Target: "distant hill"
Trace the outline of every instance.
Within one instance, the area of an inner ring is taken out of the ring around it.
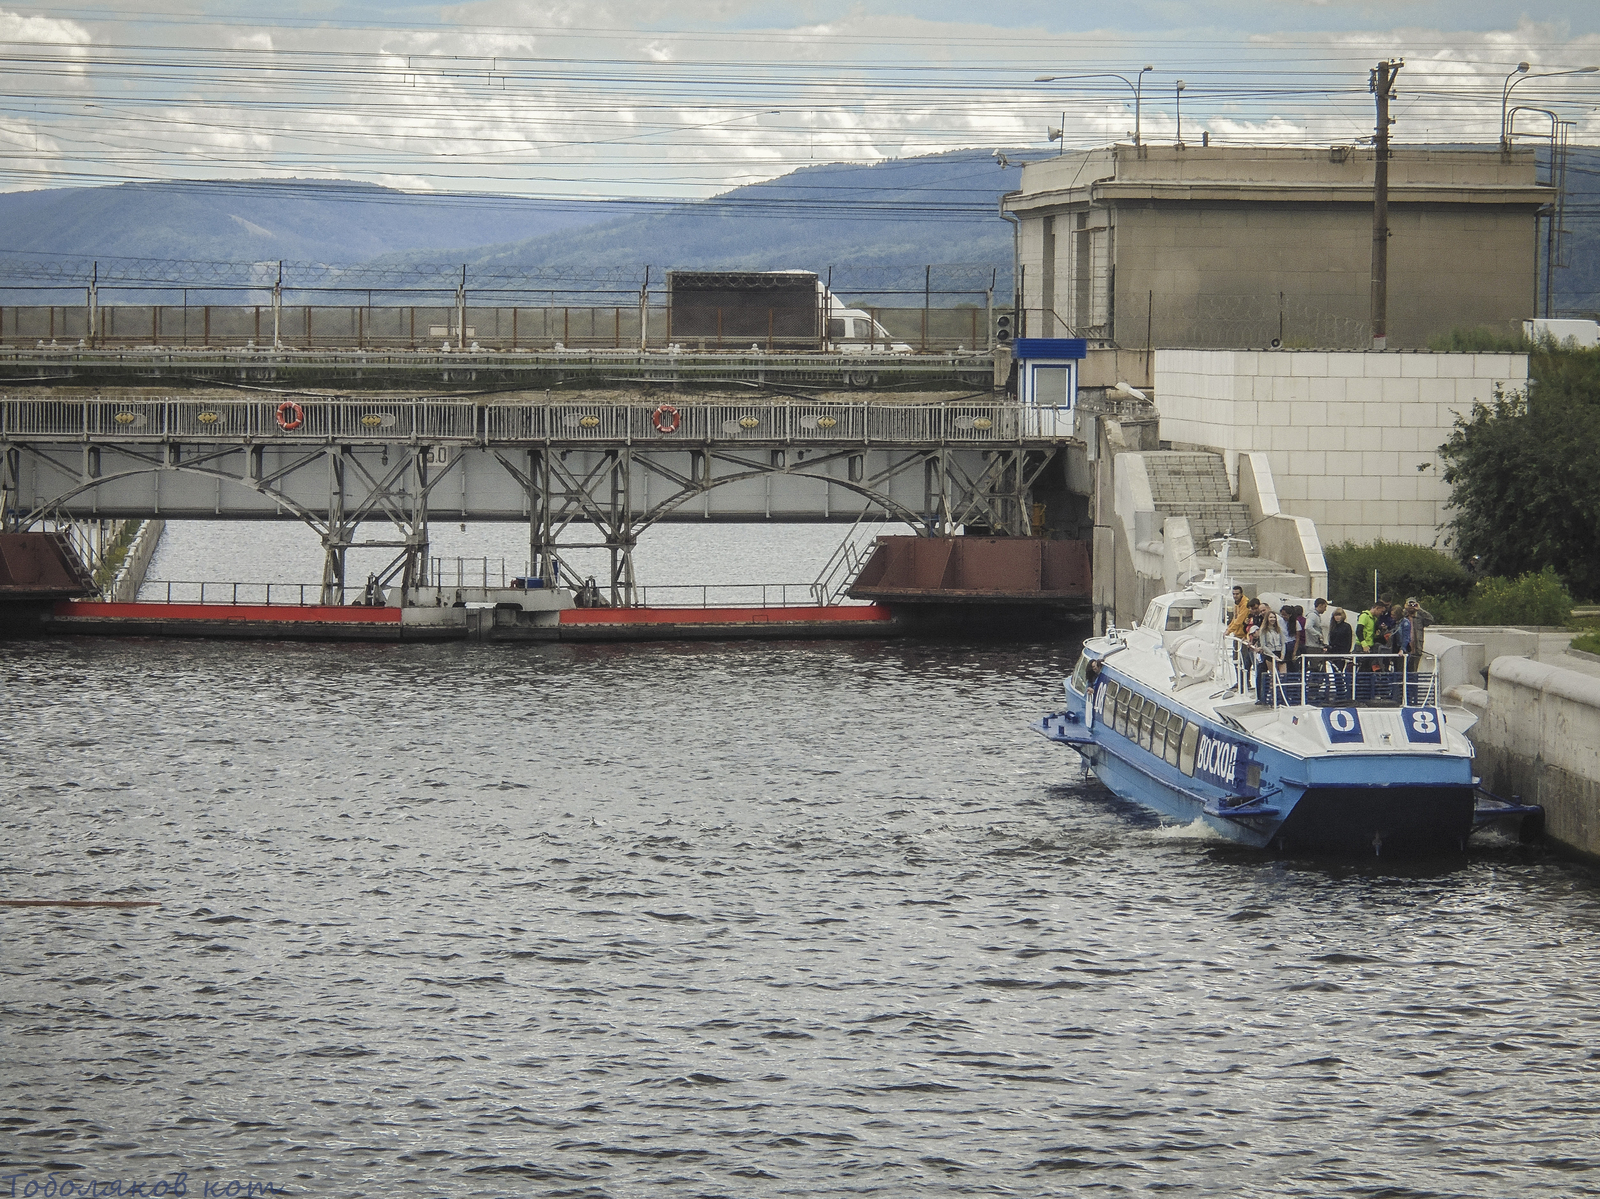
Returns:
[[[824,164],[693,203],[545,201],[479,196],[413,194],[363,184],[287,180],[184,182],[0,194],[0,260],[28,258],[35,282],[53,261],[80,287],[86,261],[110,256],[178,262],[327,264],[361,270],[325,272],[321,282],[382,289],[384,279],[430,280],[428,287],[450,288],[461,263],[484,273],[554,272],[568,277],[653,268],[655,280],[667,269],[835,269],[836,290],[866,303],[920,303],[893,296],[921,286],[923,264],[975,264],[962,287],[997,267],[996,295],[1009,296],[1012,228],[996,214],[999,195],[1020,185],[1020,171],[984,151],[963,151],[873,164]],[[1555,272],[1555,311],[1569,315],[1600,314],[1600,148],[1572,147],[1568,168],[1567,267]],[[239,302],[237,292],[204,297],[205,272],[197,269],[180,281],[191,288],[190,302]],[[10,269],[0,276],[0,302],[41,303],[52,293],[5,289],[6,278],[24,279]],[[229,274],[259,285],[265,274],[241,268]],[[120,302],[142,302],[135,290],[123,290]],[[1039,157],[1036,151],[1006,151],[1012,158]],[[933,304],[961,302],[934,295]]]
[[[974,263],[1001,267],[1001,294],[1009,293],[1013,227],[997,215],[999,195],[1020,186],[1020,168],[1001,166],[990,151],[965,151],[864,165],[831,164],[797,170],[778,179],[736,189],[707,200],[619,218],[570,231],[460,249],[391,254],[376,264],[415,265],[430,262],[463,262],[471,268],[532,268],[603,269],[652,264],[659,268],[726,269],[793,269],[850,271],[858,279],[916,274],[922,264]]]
[[[1570,147],[1567,169],[1567,200],[1564,224],[1567,231],[1564,259],[1570,265],[1554,271],[1554,314],[1600,318],[1600,147]],[[1540,153],[1541,177],[1545,176],[1546,154]]]
[[[382,254],[455,244],[481,244],[546,235],[615,217],[621,209],[607,203],[535,201],[488,196],[411,194],[379,186],[342,182],[259,180],[255,181],[190,181],[0,193],[0,259],[20,253],[77,258],[115,257],[220,262],[304,261],[346,264],[362,262]]]

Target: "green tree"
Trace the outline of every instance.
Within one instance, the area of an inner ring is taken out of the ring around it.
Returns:
[[[1531,384],[1526,392],[1497,392],[1493,401],[1459,418],[1441,453],[1446,462],[1445,480],[1452,486],[1450,531],[1456,554],[1481,574],[1518,577],[1552,567],[1574,594],[1600,596],[1600,352],[1537,347],[1530,359]]]

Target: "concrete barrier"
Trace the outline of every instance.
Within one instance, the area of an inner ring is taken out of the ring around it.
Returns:
[[[1488,665],[1497,658],[1508,655],[1533,659],[1539,652],[1539,635],[1535,632],[1507,626],[1457,626],[1435,625],[1425,629],[1425,649],[1436,657],[1439,687],[1443,690],[1461,686],[1482,688],[1486,681]]]
[[[164,531],[165,521],[157,518],[142,521],[139,528],[111,587],[110,598],[115,602],[128,602],[136,600],[145,580],[148,569]]]
[[[1518,657],[1501,656],[1490,663],[1487,708],[1473,736],[1478,755],[1477,768],[1485,786],[1500,796],[1520,795],[1525,802],[1541,804],[1545,810],[1547,836],[1567,848],[1591,857],[1600,857],[1600,678]]]

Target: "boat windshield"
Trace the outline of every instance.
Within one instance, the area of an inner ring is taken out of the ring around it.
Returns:
[[[1201,620],[1201,611],[1204,606],[1204,601],[1197,597],[1184,596],[1173,600],[1166,613],[1165,630],[1169,632],[1186,630],[1199,624]]]

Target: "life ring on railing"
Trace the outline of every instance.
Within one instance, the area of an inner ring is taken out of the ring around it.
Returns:
[[[301,427],[304,423],[304,411],[299,404],[291,400],[286,400],[278,406],[275,414],[277,423],[284,431],[293,431]]]
[[[654,410],[652,417],[654,425],[658,432],[665,434],[674,433],[680,426],[680,415],[678,410],[670,404],[662,404]]]

